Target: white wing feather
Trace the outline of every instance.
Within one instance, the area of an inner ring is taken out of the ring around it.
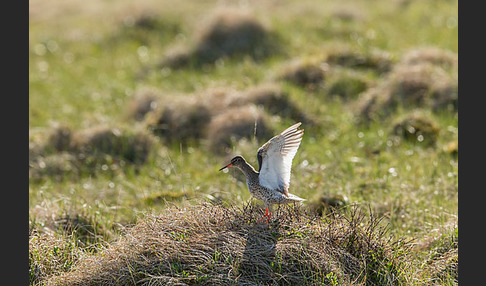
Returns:
[[[290,182],[292,160],[294,158],[302,140],[303,133],[302,129],[298,130],[297,128],[302,124],[299,122],[288,128],[278,135],[272,138],[259,149],[265,150],[262,153],[262,163],[259,178],[260,184],[270,189],[277,190],[288,196],[288,190]]]

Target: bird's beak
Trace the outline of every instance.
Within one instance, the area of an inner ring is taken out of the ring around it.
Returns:
[[[231,163],[225,166],[218,170],[220,171],[228,167],[231,167],[233,165]]]

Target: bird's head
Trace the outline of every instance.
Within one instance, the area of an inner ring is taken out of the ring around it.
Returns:
[[[243,165],[246,162],[244,158],[243,157],[238,155],[231,159],[231,162],[227,165],[223,167],[218,171],[220,171],[226,168],[234,166],[234,167],[238,167]]]

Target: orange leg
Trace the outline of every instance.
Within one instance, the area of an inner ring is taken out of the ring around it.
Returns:
[[[266,212],[264,216],[257,221],[259,222],[265,217],[267,217],[267,222],[268,224],[271,217],[271,212],[268,211],[268,207],[266,207]]]

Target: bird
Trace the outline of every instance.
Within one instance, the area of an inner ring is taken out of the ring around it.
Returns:
[[[242,171],[246,178],[247,187],[251,195],[265,204],[265,214],[258,222],[267,216],[267,223],[269,223],[271,217],[273,204],[284,204],[294,202],[301,202],[306,200],[296,195],[289,193],[292,161],[296,154],[302,140],[304,129],[297,129],[303,123],[299,122],[289,127],[263,144],[257,151],[257,158],[259,165],[258,172],[240,155],[233,157],[230,163],[218,170],[221,171],[230,167],[235,167]]]

